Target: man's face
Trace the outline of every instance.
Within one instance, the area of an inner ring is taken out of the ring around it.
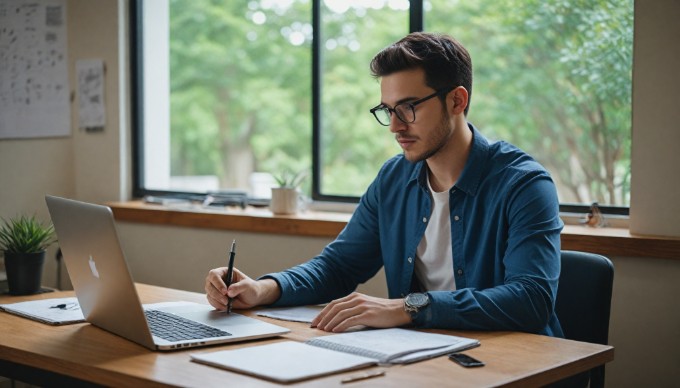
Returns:
[[[394,113],[391,115],[390,130],[395,136],[402,149],[407,160],[415,162],[427,159],[436,154],[446,143],[450,139],[452,132],[452,126],[449,121],[449,117],[439,98],[435,97],[415,106],[415,122],[407,124],[398,119]],[[425,72],[421,69],[410,70],[397,72],[381,78],[381,103],[392,108],[397,104],[412,102],[432,94],[435,90],[425,85]]]

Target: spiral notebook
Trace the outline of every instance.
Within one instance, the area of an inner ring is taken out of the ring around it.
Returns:
[[[480,342],[475,339],[396,328],[368,330],[315,337],[303,343],[288,341],[237,349],[190,355],[193,361],[250,375],[278,382],[289,383],[326,375],[362,368],[374,365],[406,364],[447,354],[478,346]]]

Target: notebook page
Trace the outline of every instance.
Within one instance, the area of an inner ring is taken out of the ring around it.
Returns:
[[[478,340],[448,335],[429,333],[397,328],[383,329],[368,330],[316,337],[306,341],[307,344],[377,359],[381,364],[392,363],[409,363],[478,345]]]

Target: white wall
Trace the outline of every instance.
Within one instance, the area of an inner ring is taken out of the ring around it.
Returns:
[[[35,215],[43,222],[48,222],[49,216],[44,200],[45,193],[51,193],[64,196],[74,196],[73,152],[72,143],[67,137],[57,139],[11,140],[0,140],[0,217],[6,219],[12,218],[20,214]],[[54,245],[48,249],[43,278],[44,284],[51,285],[56,284],[56,261],[52,259],[58,249]],[[0,261],[0,271],[4,270],[4,261]]]
[[[179,227],[171,226],[154,226],[125,222],[118,223],[119,234],[136,281],[189,290],[203,293],[204,279],[209,269],[227,265],[228,251],[233,239],[237,240],[236,266],[253,278],[272,272],[283,270],[315,256],[333,239],[327,238],[290,236]],[[359,289],[377,296],[387,296],[386,284],[382,270],[380,274]]]
[[[75,98],[75,64],[77,59],[103,58],[105,65],[105,76],[107,121],[104,131],[100,133],[88,133],[77,128],[77,110],[71,98],[71,137],[61,138],[0,140],[0,217],[9,218],[21,214],[36,215],[43,221],[50,220],[44,200],[46,193],[96,202],[126,199],[129,191],[129,162],[128,119],[120,100],[127,100],[126,77],[119,74],[127,68],[119,66],[119,61],[125,60],[126,39],[119,39],[119,34],[126,34],[125,28],[119,30],[119,13],[124,11],[125,0],[69,0],[67,4],[68,64],[71,90]],[[48,249],[43,281],[47,285],[56,286],[55,245]]]
[[[631,233],[670,236],[680,236],[680,181],[677,168],[680,142],[680,79],[677,72],[680,68],[680,22],[680,2],[676,0],[663,0],[643,1],[635,1],[635,33],[633,66],[633,114],[631,190]]]
[[[69,65],[72,79],[76,59],[103,58],[106,64],[106,102],[108,122],[102,134],[89,134],[73,128],[71,138],[30,140],[0,140],[0,217],[9,217],[22,212],[48,219],[43,197],[47,193],[96,202],[127,199],[129,192],[129,133],[126,106],[119,101],[127,101],[125,53],[125,40],[120,38],[118,9],[127,5],[127,0],[68,0]],[[679,142],[677,129],[680,80],[677,72],[680,55],[674,41],[680,34],[675,21],[680,19],[680,2],[670,0],[636,1],[636,36],[634,60],[633,178],[631,227],[635,232],[679,236],[677,216],[680,212],[680,182],[672,168],[680,162],[680,153],[674,150]],[[680,378],[676,363],[680,358],[680,312],[675,298],[680,294],[680,260],[618,257],[612,259],[616,268],[610,341],[616,348],[615,361],[607,366],[607,385],[611,387],[674,386]],[[289,266],[317,254],[330,239],[296,237],[127,223],[120,223],[119,231],[134,277],[138,281],[201,292],[205,274],[209,268],[224,264],[227,247],[234,237],[239,241],[238,266],[254,276]],[[363,290],[375,295],[385,296],[384,279],[380,277],[371,281]],[[44,278],[47,285],[56,285],[53,248],[50,252]]]
[[[622,257],[612,257],[615,271],[610,324],[609,343],[615,347],[615,361],[606,365],[606,387],[676,387],[680,378],[680,370],[677,365],[680,360],[680,308],[678,308],[677,297],[680,293],[680,260]]]
[[[72,115],[73,135],[72,139],[74,154],[73,172],[75,176],[75,194],[79,199],[87,201],[109,201],[123,199],[130,190],[128,185],[129,177],[128,156],[129,152],[128,129],[125,105],[120,104],[121,96],[127,105],[126,74],[127,68],[119,66],[119,60],[127,58],[126,15],[119,16],[123,9],[118,7],[128,3],[124,0],[91,1],[87,0],[68,0],[70,74],[72,90],[75,90],[75,62],[80,59],[103,59],[105,66],[105,83],[106,125],[104,131],[99,133],[89,133],[76,128],[77,106],[73,104]],[[122,32],[118,20],[122,20]],[[120,39],[121,31],[125,37]]]

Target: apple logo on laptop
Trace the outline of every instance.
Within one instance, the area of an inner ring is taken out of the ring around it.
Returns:
[[[89,257],[89,261],[88,261],[90,269],[94,277],[99,278],[99,274],[97,270],[95,261],[93,259],[91,254]]]

